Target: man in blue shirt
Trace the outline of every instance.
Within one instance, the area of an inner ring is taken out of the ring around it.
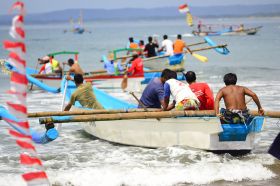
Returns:
[[[148,108],[163,108],[163,110],[169,110],[172,108],[174,108],[174,103],[170,104],[172,105],[167,105],[164,100],[164,83],[168,80],[172,78],[174,78],[174,72],[168,69],[165,69],[162,71],[161,78],[156,78],[152,79],[146,87],[140,99],[141,103],[143,103],[144,106]],[[140,108],[143,106],[139,105],[138,107]]]

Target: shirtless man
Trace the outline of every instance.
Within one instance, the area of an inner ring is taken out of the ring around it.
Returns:
[[[242,86],[236,85],[237,79],[237,78],[236,74],[230,73],[229,73],[224,76],[224,82],[226,86],[219,90],[219,91],[216,96],[214,108],[217,116],[220,117],[223,123],[247,123],[250,118],[246,104],[245,99],[245,95],[252,97],[253,101],[257,104],[259,114],[262,115],[264,114],[264,110],[263,110],[257,95],[252,91],[247,88]],[[219,112],[219,103],[221,99],[222,98],[223,98],[225,103],[226,109],[221,109],[221,115]]]
[[[74,62],[74,60],[70,58],[68,61],[68,65],[70,66],[69,72],[68,70],[66,79],[68,80],[72,80],[73,79],[69,76],[72,74],[79,74],[84,75],[84,73],[79,64]]]

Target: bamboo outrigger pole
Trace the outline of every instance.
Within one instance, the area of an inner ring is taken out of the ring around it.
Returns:
[[[215,111],[213,110],[207,110],[203,111],[172,111],[150,112],[139,112],[121,113],[101,114],[87,115],[69,116],[65,116],[63,117],[57,116],[46,118],[40,118],[39,120],[40,124],[55,123],[59,123],[80,122],[84,122],[103,121],[118,120],[139,119],[155,119],[164,118],[185,117],[215,117]],[[266,111],[264,115],[265,116],[273,118],[280,118],[280,112],[278,111]],[[258,112],[257,111],[254,111],[250,112],[253,116],[259,116]]]
[[[65,111],[58,111],[42,112],[28,113],[28,117],[31,118],[39,117],[56,116],[61,116],[78,115],[85,115],[102,114],[106,114],[121,113],[125,113],[142,112],[158,112],[162,110],[160,109],[139,109],[117,110],[109,110],[102,109],[98,110],[87,110]]]

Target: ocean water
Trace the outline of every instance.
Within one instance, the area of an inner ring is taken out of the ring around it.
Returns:
[[[64,124],[61,136],[53,142],[46,145],[36,145],[38,153],[43,161],[47,173],[53,185],[81,186],[102,185],[114,186],[121,185],[136,186],[209,185],[213,186],[228,185],[232,186],[251,185],[270,185],[277,186],[280,182],[280,162],[266,152],[275,137],[280,131],[280,120],[267,118],[265,127],[252,153],[241,157],[233,157],[228,154],[218,155],[212,153],[181,147],[174,147],[154,149],[116,145],[100,140],[86,134],[78,123]],[[246,86],[258,94],[264,110],[280,110],[280,88],[280,62],[279,58],[280,44],[280,18],[240,18],[236,19],[206,19],[207,23],[244,24],[248,26],[264,26],[256,36],[231,36],[213,37],[212,39],[220,44],[227,44],[231,53],[227,56],[220,55],[213,50],[198,53],[209,58],[208,64],[199,62],[191,56],[187,56],[186,70],[194,70],[197,74],[198,81],[208,82],[215,95],[224,85],[222,79],[224,74],[231,72],[236,73],[238,77],[238,84]],[[26,25],[27,37],[26,41],[28,66],[36,68],[37,58],[52,52],[71,50],[80,52],[79,59],[81,65],[87,72],[102,68],[101,57],[109,50],[125,47],[129,36],[146,40],[149,35],[159,35],[168,34],[171,39],[175,39],[176,34],[182,34],[186,43],[193,43],[202,41],[201,37],[191,37],[191,31],[185,24],[184,20],[151,20],[125,21],[99,21],[86,23],[86,28],[93,32],[80,35],[62,32],[70,26],[65,24]],[[0,185],[6,186],[11,185],[25,185],[20,175],[27,169],[19,164],[19,154],[20,150],[13,139],[8,134],[8,126],[0,120],[0,133],[1,137],[0,146]],[[28,92],[28,112],[60,110],[62,95],[47,93],[40,91]],[[11,99],[6,92],[9,88],[8,76],[0,72],[0,105],[5,105],[6,100]],[[7,26],[0,26],[0,40],[9,39]],[[115,91],[105,90],[126,100],[132,100],[130,95]],[[44,130],[38,123],[38,119],[30,119],[30,125],[37,130]],[[0,58],[6,58],[7,52],[1,49]],[[250,102],[248,108],[256,109],[255,103]],[[66,61],[70,56],[57,58],[61,61]]]

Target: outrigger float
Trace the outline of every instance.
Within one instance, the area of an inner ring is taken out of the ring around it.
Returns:
[[[214,111],[158,111],[150,110],[136,112],[129,109],[136,109],[137,105],[127,103],[112,96],[96,88],[92,88],[98,100],[108,112],[98,114],[98,110],[93,114],[85,115],[55,116],[48,118],[40,118],[40,123],[44,124],[52,122],[56,123],[81,122],[83,127],[86,132],[98,138],[111,142],[124,145],[128,145],[152,148],[168,147],[173,146],[182,146],[220,153],[228,152],[234,154],[241,154],[250,152],[253,148],[259,133],[261,132],[264,126],[264,117],[256,116],[249,124],[221,124],[219,118],[214,116]],[[76,88],[73,82],[68,82],[66,93],[66,100],[69,100],[71,95]],[[82,108],[80,104],[76,101],[73,111],[79,113],[93,112],[95,111]],[[114,112],[110,113],[110,109],[124,110],[118,113]]]

